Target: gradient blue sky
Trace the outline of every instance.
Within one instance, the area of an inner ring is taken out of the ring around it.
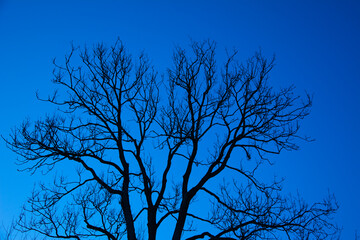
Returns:
[[[271,76],[274,84],[285,86],[295,84],[299,92],[307,91],[314,94],[314,104],[311,115],[302,124],[302,132],[315,138],[315,142],[301,144],[301,151],[287,152],[276,158],[277,163],[272,170],[276,175],[286,177],[285,191],[298,192],[309,202],[320,200],[330,191],[336,195],[341,208],[336,216],[336,220],[343,228],[342,239],[354,239],[355,231],[360,231],[360,160],[359,156],[360,118],[360,1],[278,0],[244,0],[158,1],[84,0],[40,1],[0,0],[0,135],[7,136],[13,126],[20,124],[27,117],[35,119],[50,111],[47,105],[36,101],[35,91],[46,94],[53,88],[51,82],[53,57],[62,58],[69,49],[71,41],[76,45],[89,45],[101,41],[112,44],[119,36],[133,53],[145,49],[160,72],[170,66],[173,47],[178,44],[187,44],[190,38],[196,40],[212,39],[218,43],[219,50],[237,48],[244,59],[260,48],[269,56],[276,54],[276,66]],[[18,212],[22,204],[30,194],[34,183],[40,179],[47,179],[41,175],[31,176],[27,173],[19,173],[14,162],[17,157],[0,142],[0,223],[8,224]]]

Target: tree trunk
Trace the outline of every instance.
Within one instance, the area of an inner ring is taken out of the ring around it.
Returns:
[[[129,177],[125,175],[123,185],[123,190],[122,188],[123,193],[121,197],[121,204],[123,211],[124,216],[127,230],[127,234],[128,240],[136,240],[136,236],[135,231],[134,222],[131,210],[131,206],[130,206],[128,190],[129,182]]]
[[[154,209],[149,209],[148,216],[148,240],[155,240],[156,238],[157,229],[156,222],[156,211],[152,210]]]
[[[178,220],[176,224],[172,240],[180,240],[184,227],[188,210],[189,206],[189,201],[187,197],[184,197],[184,199],[181,204],[179,213]]]

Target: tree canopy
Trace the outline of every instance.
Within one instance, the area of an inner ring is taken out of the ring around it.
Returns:
[[[312,102],[311,96],[299,97],[294,92],[294,86],[278,89],[272,87],[269,82],[269,75],[274,65],[274,59],[267,59],[259,52],[241,64],[237,59],[237,50],[229,53],[221,64],[216,54],[216,45],[213,41],[194,42],[187,48],[176,47],[174,51],[173,64],[161,78],[145,53],[133,58],[127,51],[120,39],[111,47],[99,44],[90,49],[73,47],[62,64],[55,63],[53,82],[60,88],[47,98],[41,100],[57,106],[59,111],[35,122],[27,121],[14,130],[6,144],[22,157],[19,162],[29,172],[51,171],[61,164],[71,166],[64,176],[57,176],[52,183],[41,184],[35,189],[17,223],[15,228],[27,234],[31,232],[50,238],[77,239],[157,239],[161,229],[166,229],[173,240],[218,239],[324,239],[334,236],[338,227],[330,221],[338,207],[332,195],[320,203],[308,204],[299,197],[291,197],[282,193],[281,181],[263,181],[257,170],[271,166],[271,156],[286,150],[297,150],[299,141],[308,139],[299,134],[299,121],[309,114]]]

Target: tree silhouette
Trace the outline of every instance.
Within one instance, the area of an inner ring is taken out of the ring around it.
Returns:
[[[135,59],[129,54],[121,41],[109,48],[100,43],[92,49],[74,47],[61,66],[55,62],[54,83],[61,88],[44,100],[59,107],[57,113],[35,122],[27,121],[14,130],[7,142],[8,146],[23,158],[18,161],[30,172],[43,171],[47,172],[64,163],[68,170],[66,176],[56,176],[52,184],[40,184],[29,199],[17,223],[17,229],[25,233],[33,232],[49,238],[80,239],[99,237],[105,239],[144,239],[155,240],[158,236],[159,228],[165,225],[173,240],[184,239],[297,239],[323,239],[333,236],[337,229],[331,222],[331,216],[338,209],[333,197],[312,205],[307,204],[299,198],[281,194],[281,181],[262,182],[257,170],[272,163],[267,157],[285,150],[296,150],[298,139],[308,140],[298,135],[299,121],[308,115],[311,105],[311,96],[301,98],[295,95],[293,86],[276,90],[268,85],[269,74],[274,65],[274,60],[264,58],[261,53],[257,53],[241,65],[237,60],[237,51],[228,54],[223,66],[216,62],[215,43],[210,41],[193,42],[188,49],[177,47],[174,52],[173,64],[165,77],[160,78],[145,54]]]

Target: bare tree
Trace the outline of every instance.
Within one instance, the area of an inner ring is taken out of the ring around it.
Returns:
[[[102,44],[96,45],[92,50],[73,48],[62,66],[55,62],[54,83],[61,88],[48,98],[42,100],[58,106],[59,112],[34,123],[27,121],[13,132],[7,143],[12,150],[21,156],[20,162],[26,170],[33,172],[44,170],[49,171],[62,165],[77,170],[64,176],[57,176],[52,184],[42,184],[33,192],[17,224],[17,229],[25,233],[34,232],[49,238],[85,239],[97,237],[107,239],[157,239],[159,227],[165,225],[173,240],[186,239],[325,239],[334,235],[337,229],[331,221],[331,215],[338,209],[333,197],[311,205],[307,204],[298,197],[282,196],[281,181],[264,182],[260,180],[257,170],[272,163],[268,157],[284,150],[296,150],[298,140],[308,140],[298,135],[299,121],[308,115],[311,105],[311,97],[300,98],[294,94],[294,86],[277,90],[268,85],[269,74],[274,65],[274,59],[266,59],[258,52],[244,64],[237,62],[237,51],[230,53],[222,66],[216,63],[215,45],[212,41],[192,42],[190,49],[176,48],[174,52],[173,65],[161,82],[146,55],[142,54],[135,60],[127,52],[121,41],[117,41],[112,47],[108,48]]]

